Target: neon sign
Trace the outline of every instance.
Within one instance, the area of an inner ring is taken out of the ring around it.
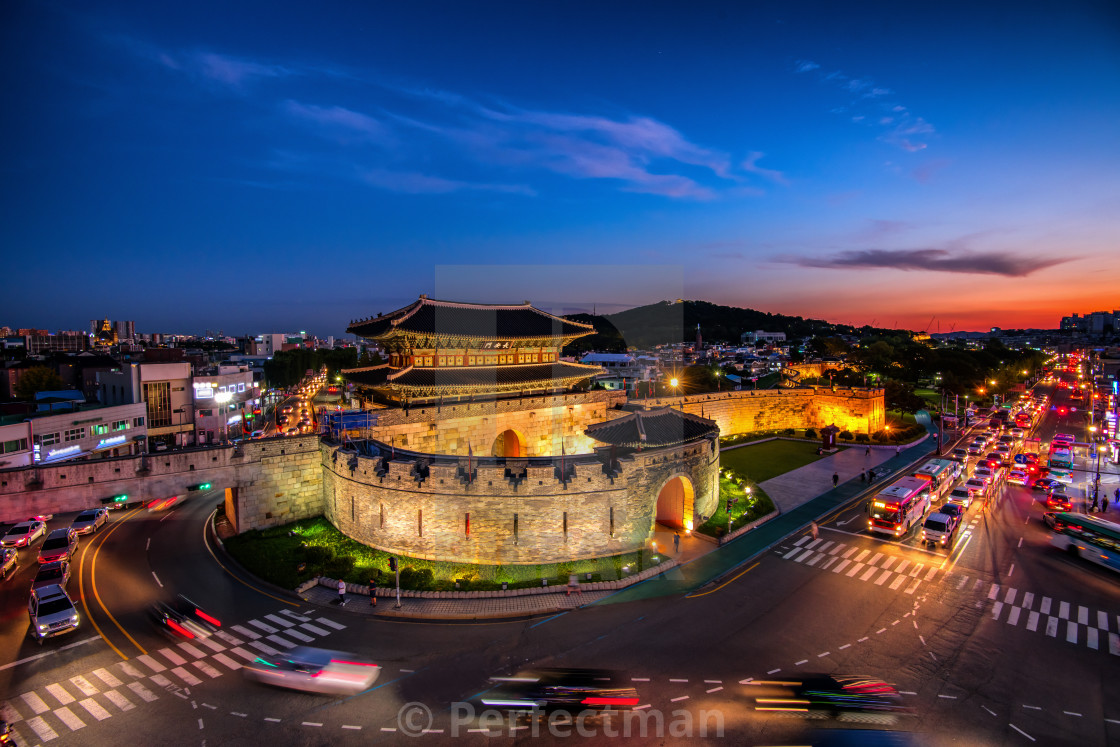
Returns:
[[[71,446],[52,450],[47,453],[46,460],[49,460],[73,454],[79,453],[82,448],[78,445],[73,445]]]
[[[97,449],[107,448],[121,444],[127,440],[125,435],[118,436],[100,440],[96,448]]]

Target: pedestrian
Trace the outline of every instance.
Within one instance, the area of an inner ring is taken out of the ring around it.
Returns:
[[[1098,496],[1094,494],[1092,505],[1090,509],[1090,513],[1094,512],[1098,512],[1099,506]]]
[[[899,445],[897,446],[896,447],[896,455],[900,455],[901,451],[901,446]]]
[[[834,487],[838,486],[839,477],[838,473],[834,473],[832,480]]]
[[[674,550],[676,554],[679,554],[680,542],[680,538],[679,533],[674,533]]]
[[[344,606],[346,602],[345,593],[346,595],[346,584],[344,580],[340,579],[338,582],[339,604],[340,606]]]
[[[1104,514],[1107,510],[1108,501],[1107,500],[1107,495],[1102,498],[1100,508],[1100,512]]]
[[[1118,488],[1115,492],[1114,496],[1116,504],[1120,504],[1120,488]]]
[[[370,601],[371,607],[377,607],[377,602],[375,580],[371,578],[369,581],[369,591]]]
[[[815,540],[819,538],[819,530],[818,526],[814,520],[811,524],[810,531],[813,538]]]
[[[861,482],[866,482],[866,474],[863,472],[860,473],[860,478]]]

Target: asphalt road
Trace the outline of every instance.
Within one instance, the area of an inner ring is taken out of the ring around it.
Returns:
[[[474,624],[394,622],[352,614],[351,608],[312,608],[236,573],[202,529],[219,495],[198,495],[167,513],[121,512],[95,536],[83,539],[71,592],[84,599],[83,630],[39,646],[26,638],[26,578],[3,583],[1,645],[8,661],[0,680],[20,744],[295,744],[442,743],[454,737],[470,745],[495,741],[478,729],[495,728],[503,742],[570,739],[608,743],[615,732],[663,734],[662,742],[695,742],[702,726],[733,744],[801,744],[813,739],[812,723],[760,714],[751,709],[759,682],[813,671],[866,673],[895,682],[916,714],[895,726],[925,735],[928,744],[1107,744],[1120,742],[1120,681],[1117,672],[1120,592],[1115,574],[1051,550],[1037,492],[1005,485],[987,512],[973,507],[954,549],[931,551],[870,536],[860,530],[861,504],[839,512],[822,526],[819,539],[794,535],[713,587],[683,595],[591,607],[553,617]],[[488,679],[533,665],[603,667],[618,670],[637,687],[643,707],[636,716],[581,720],[578,724],[480,721],[467,706],[489,687]],[[360,653],[384,667],[373,689],[352,698],[331,698],[275,690],[242,681],[240,663],[285,641]],[[183,592],[223,620],[223,636],[185,646],[163,639],[149,626],[143,610],[152,599]],[[1054,411],[1038,426],[1045,434],[1068,427]],[[860,724],[827,724],[845,730]]]

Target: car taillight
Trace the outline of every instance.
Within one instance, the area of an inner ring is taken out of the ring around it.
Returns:
[[[170,618],[166,621],[169,627],[187,639],[194,639],[194,634]]]
[[[355,666],[376,667],[377,665],[372,663],[364,662],[357,662],[351,661],[330,659],[330,663],[350,665]]]
[[[639,699],[635,697],[587,697],[582,700],[580,704],[589,705],[617,705],[621,706],[626,705],[630,706],[639,704]]]
[[[221,624],[219,620],[209,615],[200,609],[196,608],[195,612],[199,617],[217,627],[221,627]]]

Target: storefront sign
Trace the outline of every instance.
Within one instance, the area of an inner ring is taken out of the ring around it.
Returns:
[[[118,436],[100,440],[98,444],[95,448],[98,449],[108,448],[122,444],[127,440],[125,435]]]

